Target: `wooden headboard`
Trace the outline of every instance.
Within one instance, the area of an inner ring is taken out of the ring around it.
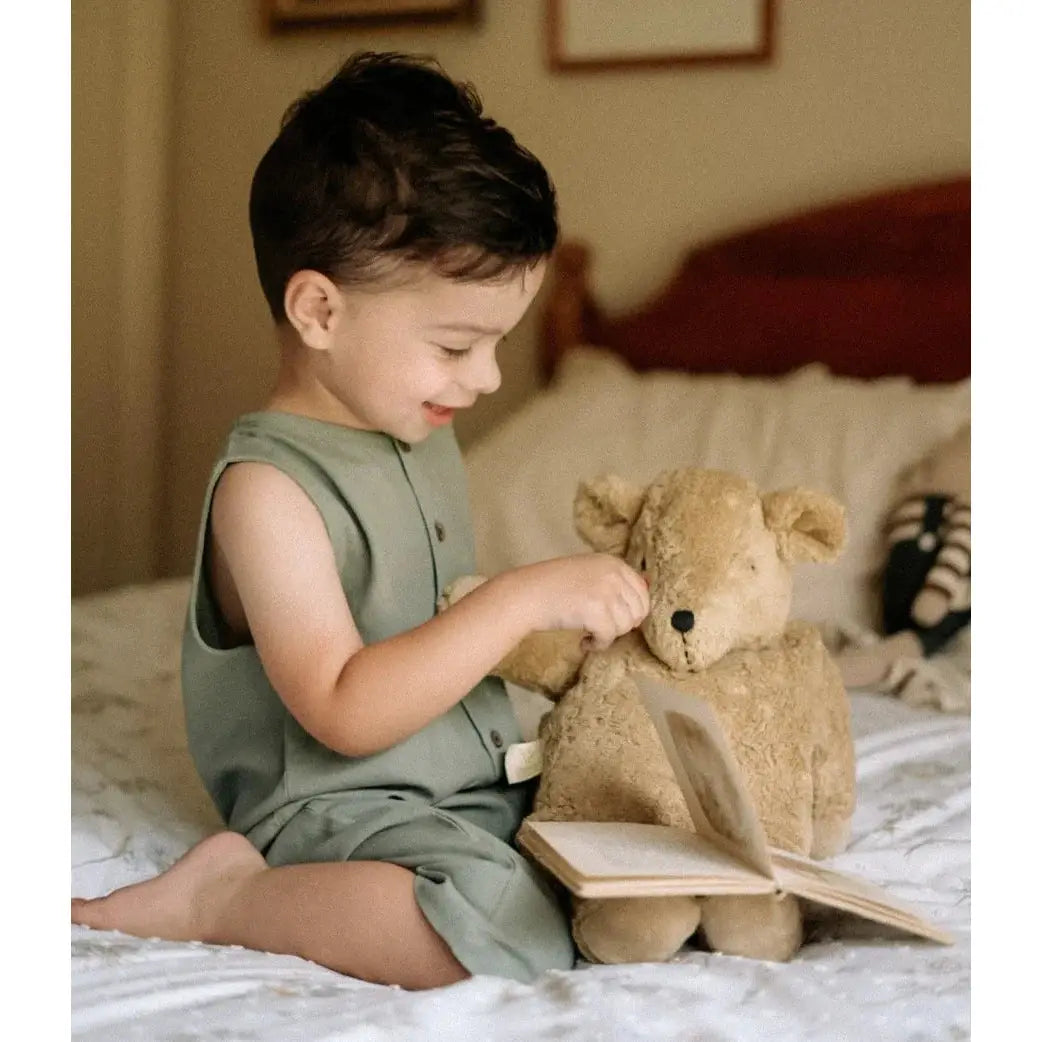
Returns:
[[[590,251],[583,243],[563,241],[556,253],[544,317],[542,371],[549,378],[563,352],[572,345],[587,344],[614,350],[638,370],[656,368],[763,375],[780,374],[814,361],[826,363],[834,373],[866,378],[905,373],[920,382],[949,382],[970,374],[970,178],[960,178],[861,197],[768,224],[691,250],[662,291],[636,310],[614,316],[595,299],[589,285]]]

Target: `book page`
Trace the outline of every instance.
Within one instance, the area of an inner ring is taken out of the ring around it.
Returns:
[[[800,897],[842,910],[947,944],[953,943],[953,938],[945,931],[926,920],[912,907],[893,898],[878,886],[860,878],[849,875],[797,855],[776,849],[772,850],[776,879],[785,890]]]
[[[668,893],[703,894],[765,893],[775,891],[775,883],[686,829],[650,824],[609,822],[537,821],[526,820],[518,834],[518,842],[580,896]]]
[[[647,677],[639,676],[634,679],[677,779],[697,832],[715,846],[768,878],[773,878],[774,874],[766,837],[745,786],[738,766],[710,706],[696,696],[676,691]]]

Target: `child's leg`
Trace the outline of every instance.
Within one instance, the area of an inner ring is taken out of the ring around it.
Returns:
[[[243,836],[228,831],[205,839],[160,877],[118,890],[100,900],[72,902],[72,922],[100,929],[113,929],[139,936],[240,945],[252,949],[298,955],[342,973],[379,983],[392,983],[415,989],[446,985],[470,976],[416,905],[413,873],[395,864],[363,861],[288,865],[272,868]]]
[[[469,973],[507,977],[529,983],[547,970],[572,968],[574,953],[568,916],[549,884],[504,838],[516,830],[515,794],[492,791],[457,795],[455,804],[471,806],[470,813],[484,824],[479,825],[468,816],[411,798],[384,798],[370,801],[315,798],[292,817],[265,852],[270,865],[347,861],[396,865],[412,874],[415,901],[427,921]]]

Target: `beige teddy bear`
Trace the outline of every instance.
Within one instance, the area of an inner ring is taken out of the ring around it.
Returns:
[[[496,670],[506,680],[542,691],[558,702],[540,723],[544,765],[531,817],[542,820],[630,821],[693,827],[684,801],[632,678],[643,672],[710,702],[730,742],[771,845],[820,858],[845,847],[854,803],[853,754],[845,689],[814,627],[787,622],[792,592],[792,562],[835,559],[846,535],[842,507],[826,495],[799,489],[760,494],[750,482],[723,472],[688,468],[665,473],[644,489],[610,475],[582,484],[574,504],[577,531],[594,550],[618,554],[648,579],[651,609],[642,626],[603,651],[585,652],[577,632],[532,634]],[[575,901],[572,931],[581,953],[593,962],[663,961],[676,953],[700,925],[711,949],[779,961],[790,957],[803,940],[801,914],[793,896],[726,898],[657,897]],[[450,591],[453,600],[473,584]]]

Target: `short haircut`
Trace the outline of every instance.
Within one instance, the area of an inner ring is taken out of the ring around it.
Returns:
[[[558,232],[555,190],[543,165],[504,128],[482,114],[482,104],[473,86],[451,80],[433,59],[393,53],[362,52],[350,57],[327,84],[298,98],[285,113],[280,132],[257,166],[251,186],[249,213],[259,280],[276,323],[285,321],[284,296],[287,281],[297,270],[316,270],[342,286],[373,284],[403,262],[426,263],[446,277],[478,281],[530,268],[553,251]]]

